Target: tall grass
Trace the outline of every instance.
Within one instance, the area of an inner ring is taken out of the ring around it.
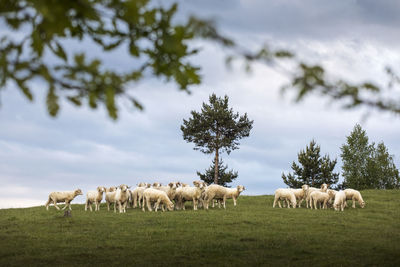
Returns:
[[[137,209],[128,209],[127,214],[116,214],[109,212],[102,205],[100,212],[85,212],[83,205],[72,205],[72,218],[64,218],[62,212],[56,211],[52,206],[49,212],[42,206],[33,208],[0,210],[0,266],[43,265],[119,265],[160,266],[178,265],[249,266],[272,265],[341,265],[345,266],[358,265],[400,266],[400,190],[383,191],[370,190],[361,192],[366,203],[366,208],[348,208],[343,212],[336,212],[332,210],[286,209],[272,208],[273,196],[240,196],[238,202],[238,207],[233,207],[233,202],[228,202],[226,210],[216,208],[210,210],[162,212],[143,212]]]

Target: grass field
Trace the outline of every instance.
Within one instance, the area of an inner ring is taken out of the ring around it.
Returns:
[[[84,205],[73,205],[72,218],[64,218],[62,213],[51,206],[50,212],[43,207],[0,210],[0,266],[45,265],[102,265],[177,266],[200,265],[225,266],[297,265],[340,266],[360,265],[389,266],[400,266],[400,190],[382,191],[362,191],[366,204],[366,208],[348,208],[343,212],[336,212],[332,210],[286,209],[272,208],[273,196],[241,196],[238,201],[238,206],[234,208],[232,202],[227,202],[227,209],[193,210],[166,212],[143,212],[137,209],[128,209],[127,214],[116,214],[107,211],[103,205],[100,212],[84,212]]]

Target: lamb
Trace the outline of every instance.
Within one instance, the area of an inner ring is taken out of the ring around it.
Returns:
[[[170,200],[175,198],[177,187],[178,189],[179,182],[171,182],[167,185],[169,186],[161,186],[154,189],[160,190],[166,193],[168,197]]]
[[[200,181],[193,181],[194,187],[186,186],[188,187],[181,187],[176,190],[176,197],[177,208],[181,208],[185,210],[184,202],[187,201],[193,201],[193,209],[196,210],[198,209],[197,203],[200,198],[202,193],[204,190],[206,186],[204,182]]]
[[[158,182],[154,182],[152,186],[153,188],[157,188],[162,186],[162,184]]]
[[[121,184],[115,194],[115,204],[118,204],[120,213],[126,213],[126,207],[129,200],[130,194],[128,190],[130,187],[124,184]],[[115,206],[114,207],[114,211],[116,211]]]
[[[71,209],[70,202],[77,196],[83,194],[81,190],[82,189],[77,189],[73,191],[71,191],[53,192],[49,194],[49,196],[48,200],[45,205],[46,206],[46,210],[48,210],[50,204],[52,201],[57,210],[60,210],[56,203],[65,202],[65,205],[62,210],[66,209],[68,207],[70,211]]]
[[[333,206],[336,212],[337,211],[339,210],[344,211],[346,203],[346,195],[344,191],[338,191],[335,195],[334,203]]]
[[[174,205],[168,197],[167,195],[168,194],[163,191],[152,188],[146,188],[143,193],[143,198],[145,202],[146,200],[147,207],[149,211],[152,211],[151,202],[156,202],[155,207],[155,208],[156,213],[160,204],[160,203],[164,204],[167,206],[168,210],[172,211],[174,209]],[[145,211],[145,205],[143,204],[142,210]],[[162,205],[162,209],[164,212],[164,208]]]
[[[99,211],[100,205],[101,202],[103,198],[103,194],[106,190],[105,187],[103,187],[99,186],[98,188],[97,186],[97,191],[88,191],[87,194],[85,205],[85,211],[87,211],[88,206],[90,207],[90,211],[92,211],[92,205],[94,202],[95,206],[95,211]]]
[[[110,204],[114,203],[114,212],[116,212],[116,202],[115,198],[116,194],[119,189],[119,187],[117,190],[117,187],[111,187],[107,189],[106,188],[105,198],[107,206],[108,211],[110,211]]]
[[[315,209],[318,209],[318,203],[322,203],[322,207],[320,208],[327,209],[327,202],[332,198],[334,198],[334,193],[333,191],[329,191],[329,193],[316,190],[317,191],[313,191],[310,195],[310,206],[312,210],[313,208],[313,203]]]
[[[328,187],[328,185],[324,183],[325,184],[322,184],[320,189],[314,187],[310,187],[307,185],[303,185],[302,188],[305,193],[306,205],[307,208],[309,208],[310,196],[311,193],[318,190],[318,191],[325,192],[327,191]]]
[[[213,201],[214,199],[221,200],[222,200],[223,207],[226,208],[226,199],[233,199],[234,205],[235,207],[236,205],[236,201],[241,192],[242,192],[246,189],[243,185],[239,185],[235,188],[229,188],[218,185],[213,184],[213,185],[208,186],[205,191],[205,208],[208,209],[209,203],[209,201]]]
[[[273,206],[274,209],[276,205],[277,202],[280,208],[282,208],[280,201],[280,200],[284,200],[285,201],[289,200],[293,208],[296,208],[297,203],[296,201],[296,197],[293,191],[289,189],[285,188],[280,188],[275,191]],[[290,208],[290,206],[288,203],[288,208]]]
[[[364,208],[365,206],[365,202],[364,202],[362,197],[359,191],[352,189],[345,189],[344,192],[346,196],[346,200],[352,200],[352,207],[355,208],[355,201],[359,201],[358,202],[361,208]]]

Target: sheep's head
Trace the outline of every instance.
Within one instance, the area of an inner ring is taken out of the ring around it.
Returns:
[[[334,198],[336,194],[336,191],[334,190],[329,189],[328,191],[327,189],[327,192],[330,198]]]
[[[127,185],[123,184],[122,184],[118,187],[120,188],[122,192],[126,192],[129,188]]]
[[[245,189],[246,188],[242,185],[238,185],[237,188],[238,192],[240,193],[244,191]]]
[[[149,188],[151,187],[151,184],[150,183],[146,183],[146,187]]]
[[[167,185],[172,189],[176,189],[177,188],[177,184],[175,182],[171,182]]]
[[[99,193],[103,193],[105,190],[105,188],[101,186],[99,186],[98,188],[97,186],[97,190]]]
[[[174,204],[171,202],[166,205],[168,210],[171,211],[175,210],[174,209]]]
[[[152,186],[155,187],[159,187],[163,184],[156,182],[154,182]]]
[[[321,185],[321,191],[326,192],[328,188],[328,185],[325,183]]]
[[[363,201],[360,203],[359,203],[362,209],[363,208],[365,207],[365,202]]]
[[[118,189],[114,186],[108,188],[108,192],[113,192],[117,190]]]
[[[82,195],[83,195],[83,194],[81,190],[82,189],[76,189],[75,192],[75,196]]]
[[[142,182],[141,182],[137,184],[138,187],[142,187],[146,186],[146,183]]]
[[[304,184],[303,186],[302,184],[302,187],[303,191],[307,191],[309,189],[309,185]]]

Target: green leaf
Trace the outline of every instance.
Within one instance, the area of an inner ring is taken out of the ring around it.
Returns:
[[[47,106],[48,111],[51,116],[56,116],[59,110],[58,97],[55,93],[55,89],[53,86],[49,86],[51,87],[49,88],[46,100]]]

